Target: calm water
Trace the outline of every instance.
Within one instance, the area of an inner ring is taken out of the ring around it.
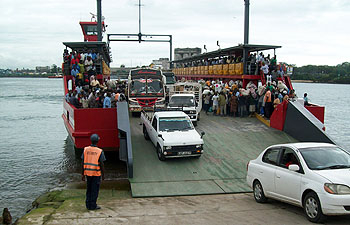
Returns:
[[[0,162],[0,209],[8,207],[15,218],[24,214],[26,210],[30,208],[32,202],[35,198],[49,190],[62,187],[68,182],[79,180],[80,160],[75,158],[71,141],[67,138],[67,134],[61,117],[62,109],[63,88],[61,79],[17,78],[0,78],[0,83],[3,88],[0,89],[0,133],[2,142]],[[348,85],[320,84],[300,84],[293,84],[299,97],[307,91],[311,102],[322,104],[326,106],[326,128],[328,133],[343,146],[350,149],[350,143],[348,129],[350,122],[348,114],[350,110]],[[107,179],[113,179],[126,175],[121,172],[123,165],[119,162],[110,158],[116,159],[115,155],[107,156],[106,170],[108,170]]]

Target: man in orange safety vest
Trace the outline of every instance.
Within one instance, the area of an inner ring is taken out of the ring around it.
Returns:
[[[81,157],[82,159],[82,180],[85,181],[85,176],[87,181],[86,200],[86,208],[89,210],[96,210],[102,208],[96,204],[98,196],[101,180],[101,175],[104,181],[104,162],[106,159],[102,149],[98,148],[97,144],[100,138],[97,134],[92,134],[90,138],[92,144],[89,146],[84,148],[84,151]]]

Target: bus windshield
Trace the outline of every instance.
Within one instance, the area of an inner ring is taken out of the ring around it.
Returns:
[[[144,95],[154,95],[159,96],[159,95],[163,96],[164,94],[163,87],[163,83],[161,79],[161,78],[146,76],[148,75],[144,75],[142,76],[138,76],[133,78],[130,84],[130,94],[131,96]]]

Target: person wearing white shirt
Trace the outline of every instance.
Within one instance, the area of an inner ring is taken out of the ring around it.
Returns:
[[[218,101],[219,97],[217,91],[213,97],[212,96],[213,105],[212,109],[213,111],[213,115],[216,115],[218,108]]]

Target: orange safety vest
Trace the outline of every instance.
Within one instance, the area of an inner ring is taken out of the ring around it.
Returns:
[[[101,176],[101,170],[99,164],[99,159],[102,152],[103,151],[99,148],[91,146],[89,146],[84,148],[84,175],[89,176]]]

